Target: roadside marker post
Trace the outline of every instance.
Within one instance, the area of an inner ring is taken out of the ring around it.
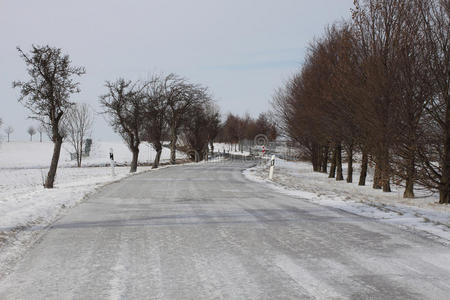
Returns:
[[[270,181],[271,179],[272,181],[273,177],[275,162],[275,155],[272,155],[270,162],[269,177]]]
[[[264,144],[262,147],[262,154],[260,159],[260,163],[261,165],[264,164],[265,153],[266,151]]]
[[[110,148],[110,154],[109,152],[110,159],[110,163],[112,175],[114,177],[116,176],[115,171],[115,164],[113,150],[114,149]]]

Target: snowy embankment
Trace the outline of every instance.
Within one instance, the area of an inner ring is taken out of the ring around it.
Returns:
[[[328,178],[327,174],[312,172],[311,164],[303,162],[293,162],[277,159],[274,177],[272,181],[268,180],[268,165],[264,164],[244,171],[245,176],[251,180],[263,183],[286,194],[313,202],[318,204],[335,208],[359,215],[372,218],[423,234],[435,239],[444,244],[450,245],[450,205],[438,205],[438,196],[425,191],[416,191],[417,199],[406,199],[402,198],[403,189],[398,186],[392,186],[393,192],[384,194],[381,190],[372,190],[372,172],[369,172],[366,186],[358,186],[359,171],[356,167],[353,176],[355,183],[349,183]]]
[[[43,189],[43,182],[47,173],[52,153],[52,142],[21,142],[1,143],[0,149],[0,269],[5,270],[9,264],[20,256],[30,243],[36,239],[43,230],[38,230],[46,227],[51,224],[69,208],[79,203],[98,188],[112,182],[129,176],[129,167],[115,167],[116,176],[112,176],[110,167],[95,167],[109,165],[109,149],[113,147],[116,163],[121,164],[127,164],[131,159],[131,154],[126,145],[120,142],[94,142],[91,155],[83,161],[83,166],[90,167],[75,168],[76,163],[70,160],[68,145],[64,145],[62,151],[54,189]],[[140,150],[140,163],[147,163],[153,159],[156,151],[142,143]],[[164,149],[161,158],[161,162],[168,161],[170,153],[168,149]],[[150,170],[150,167],[138,167],[138,173]],[[178,157],[185,157],[180,152]]]

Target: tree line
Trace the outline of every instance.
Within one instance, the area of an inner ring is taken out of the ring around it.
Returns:
[[[271,115],[267,112],[263,112],[256,118],[252,118],[248,113],[241,117],[241,116],[235,114],[229,113],[219,129],[216,140],[219,142],[230,144],[231,146],[234,145],[236,151],[236,146],[241,144],[244,140],[253,141],[257,135],[264,135],[267,139],[267,141],[274,141],[278,135],[278,131]]]
[[[170,154],[170,163],[175,165],[177,148],[187,153],[191,158],[197,162],[203,159],[208,152],[208,143],[213,141],[217,135],[220,119],[220,113],[206,87],[192,83],[180,76],[175,74],[155,75],[149,81],[136,81],[126,80],[122,78],[112,82],[107,81],[105,85],[107,92],[99,98],[103,111],[108,117],[111,125],[122,137],[132,152],[131,172],[136,172],[140,143],[144,141],[150,143],[156,151],[156,155],[153,164],[154,169],[158,167],[163,147],[163,141],[169,140]]]
[[[361,162],[359,185],[365,185],[368,165],[375,166],[373,188],[389,192],[392,181],[405,186],[404,197],[414,198],[414,185],[419,184],[431,190],[439,191],[440,203],[450,203],[450,100],[449,93],[450,73],[449,22],[450,2],[443,0],[355,0],[352,10],[352,19],[330,25],[321,37],[311,43],[301,70],[276,92],[271,105],[284,133],[307,153],[315,171],[328,173],[330,178],[344,179],[342,165],[344,152],[348,164],[346,180],[352,183],[353,161]]]
[[[220,128],[220,113],[206,87],[191,82],[175,73],[168,75],[156,75],[147,81],[132,81],[121,78],[115,81],[105,81],[106,92],[100,98],[100,104],[112,127],[125,141],[132,153],[132,158],[130,172],[135,172],[137,167],[140,143],[144,141],[152,144],[157,154],[153,163],[154,168],[158,168],[164,141],[170,140],[170,163],[175,164],[177,148],[187,153],[192,160],[201,161],[207,154],[209,145],[216,137]],[[38,120],[47,133],[54,146],[50,167],[44,184],[45,188],[53,188],[63,140],[68,140],[75,150],[78,166],[81,166],[84,142],[92,127],[94,117],[92,112],[86,104],[77,104],[71,100],[71,96],[80,92],[78,78],[86,73],[84,67],[73,66],[68,54],[63,54],[61,49],[49,46],[33,46],[29,53],[25,53],[21,48],[16,48],[27,66],[28,80],[13,82],[13,87],[19,90],[19,100],[30,112],[30,118]],[[29,128],[30,140],[36,132],[34,128]],[[12,127],[7,131],[8,135],[13,132]]]
[[[33,139],[33,136],[37,133],[39,133],[39,139],[41,143],[42,141],[42,134],[43,134],[45,130],[43,126],[41,125],[40,125],[36,127],[32,126],[29,126],[26,131],[30,137],[30,141],[34,140]],[[7,138],[7,142],[10,142],[10,135],[14,132],[14,128],[11,126],[6,126],[8,127],[4,128],[4,133],[6,134]],[[2,126],[2,119],[0,119],[0,130]],[[0,139],[1,141],[1,136]]]

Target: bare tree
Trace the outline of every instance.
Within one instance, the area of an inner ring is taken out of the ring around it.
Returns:
[[[258,134],[262,134],[266,135],[269,140],[272,141],[276,139],[277,135],[277,131],[276,127],[274,123],[271,119],[268,113],[260,113],[258,117],[255,122],[256,132],[254,133]],[[251,139],[255,136],[248,136],[246,137]]]
[[[33,136],[36,132],[35,128],[32,126],[30,126],[27,130],[27,132],[30,136],[30,141],[32,141],[32,138]]]
[[[171,154],[170,157],[170,164],[176,164],[176,151],[179,132],[178,132],[184,121],[186,116],[186,112],[192,107],[200,103],[204,103],[209,97],[207,94],[207,89],[199,85],[188,83],[185,79],[174,74],[169,74],[165,79],[164,87],[166,100],[168,105],[167,114],[167,121],[169,125],[170,145]]]
[[[397,80],[399,61],[400,42],[403,37],[404,29],[408,21],[407,9],[408,1],[394,0],[390,1],[384,0],[356,0],[353,12],[353,19],[358,40],[359,52],[364,63],[362,69],[366,79],[364,101],[355,102],[359,107],[357,108],[363,117],[360,124],[369,131],[373,142],[373,152],[380,180],[374,180],[374,188],[380,187],[386,192],[390,192],[390,181],[392,177],[392,151],[395,139],[398,133],[398,104],[401,100],[400,90],[397,84]]]
[[[5,128],[4,131],[7,135],[7,142],[10,142],[10,135],[14,132],[14,128],[11,126],[9,126]]]
[[[154,76],[148,83],[147,87],[144,91],[144,103],[145,107],[144,112],[144,116],[145,120],[143,128],[143,140],[151,143],[156,153],[152,168],[158,168],[163,147],[162,143],[167,127],[166,115],[168,106],[165,95],[165,87],[166,77]]]
[[[229,113],[224,123],[223,128],[223,137],[225,142],[230,144],[230,147],[234,144],[238,142],[239,138],[239,124],[241,121],[239,117],[231,113]]]
[[[198,103],[191,107],[186,113],[187,116],[186,121],[183,126],[182,140],[184,143],[185,150],[191,159],[198,162],[204,159],[208,154],[208,145],[210,137],[210,133],[206,128],[212,127],[216,123],[219,116],[217,112],[211,106],[213,105],[212,101],[209,99],[202,103]]]
[[[64,55],[61,49],[48,46],[32,46],[30,54],[26,54],[18,47],[17,49],[21,58],[25,61],[28,73],[30,77],[29,81],[17,81],[13,82],[13,88],[20,88],[20,93],[19,102],[23,103],[25,107],[29,109],[31,113],[31,117],[38,120],[49,128],[54,146],[53,154],[50,167],[45,184],[45,188],[53,188],[62,145],[64,136],[61,131],[61,122],[64,114],[73,104],[70,100],[71,94],[80,92],[79,86],[79,82],[75,81],[73,77],[85,74],[85,68],[71,66],[71,61],[68,55]]]
[[[364,186],[369,164],[375,167],[373,186],[386,192],[390,191],[390,182],[405,183],[404,198],[414,197],[414,184],[418,183],[440,193],[440,203],[448,203],[450,198],[450,99],[449,95],[450,77],[450,2],[446,0],[355,0],[351,21],[331,26],[322,38],[316,40],[311,46],[301,71],[281,89],[276,93],[272,105],[280,127],[285,134],[302,147],[311,159],[315,171],[319,169],[320,161],[326,167],[328,154],[327,147],[333,148],[330,176],[343,180],[341,162],[347,158],[348,166],[347,182],[351,182],[354,157],[354,152],[361,151],[361,170],[359,184]],[[347,157],[341,157],[342,149],[347,153]]]
[[[87,104],[76,104],[69,109],[63,119],[64,124],[64,128],[66,132],[66,138],[72,147],[75,153],[77,161],[77,166],[81,168],[83,153],[83,148],[85,139],[89,137],[91,133],[94,118],[91,110]]]
[[[144,101],[145,95],[143,92],[147,86],[137,83],[133,83],[124,79],[119,79],[114,82],[107,81],[105,85],[108,90],[108,92],[100,97],[100,103],[103,107],[103,112],[109,116],[111,125],[115,131],[119,133],[127,144],[132,153],[132,158],[130,170],[131,173],[136,172],[137,168],[139,152],[139,147],[144,124]]]
[[[432,89],[433,95],[425,109],[425,115],[423,124],[425,128],[425,134],[419,135],[422,140],[419,144],[419,163],[420,167],[419,178],[419,182],[431,188],[439,190],[441,204],[446,204],[450,203],[450,85],[450,2],[447,0],[418,0],[416,1],[420,6],[420,14],[424,43],[423,53],[425,65],[421,72],[427,76],[422,76],[422,80],[427,82]]]

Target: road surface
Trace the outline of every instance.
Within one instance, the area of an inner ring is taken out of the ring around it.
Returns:
[[[118,183],[109,185],[54,224],[17,265],[14,271],[0,283],[0,299],[311,299],[373,298],[378,299],[448,299],[450,292],[450,249],[433,241],[390,225],[317,205],[281,194],[262,185],[248,181],[241,173],[249,164],[238,162],[173,167],[131,177]]]

